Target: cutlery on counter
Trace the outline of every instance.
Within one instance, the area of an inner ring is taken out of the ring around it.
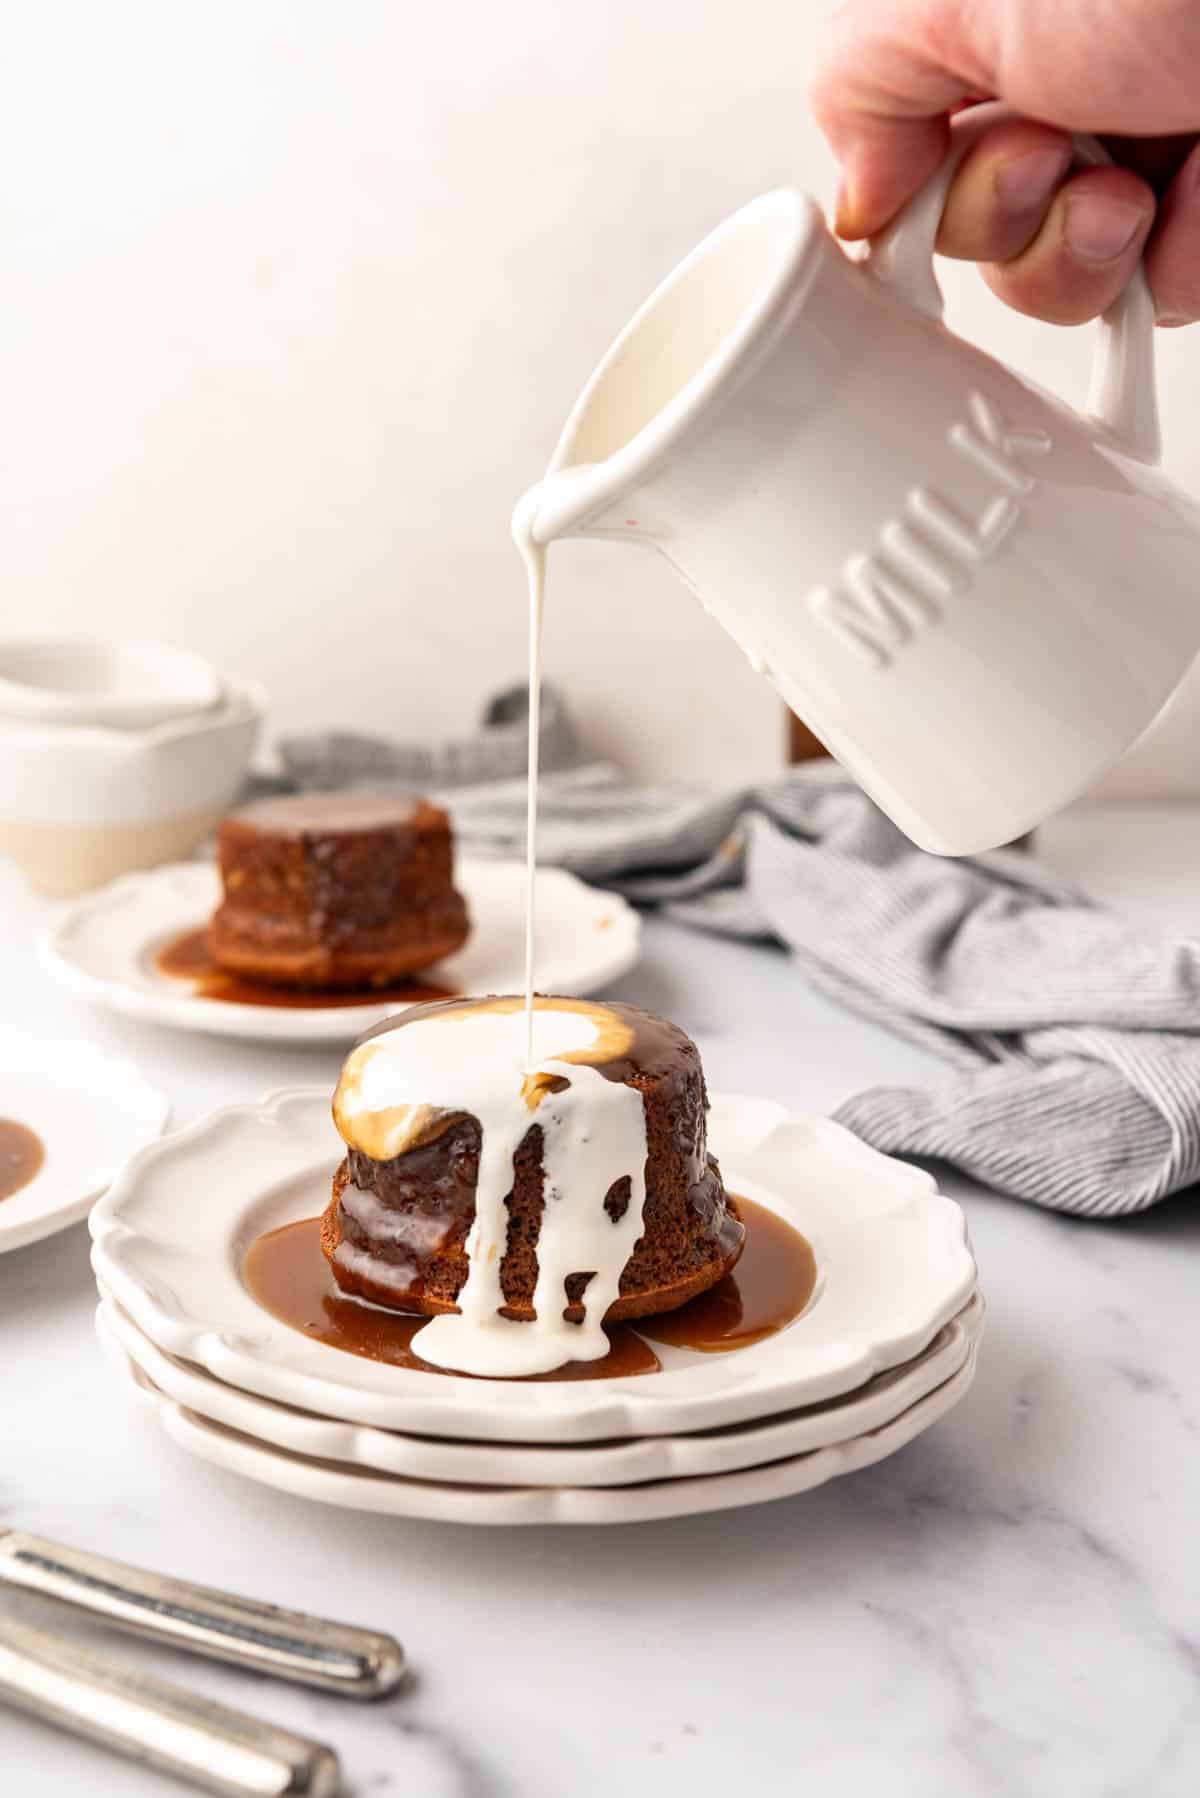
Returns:
[[[0,1700],[217,1792],[243,1798],[288,1794],[330,1798],[339,1790],[339,1765],[332,1749],[11,1619],[0,1617]],[[29,1534],[0,1530],[0,1584],[51,1598],[130,1633],[289,1681],[364,1700],[383,1696],[397,1689],[406,1672],[403,1650],[394,1637],[310,1616],[136,1568]]]

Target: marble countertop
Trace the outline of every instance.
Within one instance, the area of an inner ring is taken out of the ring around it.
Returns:
[[[1200,1783],[1200,1404],[1193,1379],[1200,1208],[1184,1197],[1128,1223],[1073,1222],[951,1180],[967,1209],[991,1311],[977,1382],[957,1412],[886,1463],[792,1500],[722,1515],[620,1529],[487,1531],[342,1514],[267,1491],[182,1456],[122,1391],[92,1336],[93,1293],[84,1226],[0,1259],[0,1521],[296,1606],[396,1631],[416,1673],[408,1691],[381,1706],[357,1708],[109,1638],[121,1654],[335,1744],[352,1794],[420,1793],[425,1798],[612,1798],[613,1793],[725,1798],[730,1792],[890,1798],[1191,1798]],[[701,1042],[711,1084],[823,1109],[869,1082],[931,1078],[938,1064],[813,996],[780,952],[720,942],[650,920],[643,967],[616,990],[675,1017]],[[44,1032],[84,1033],[133,1054],[172,1097],[176,1122],[284,1082],[333,1080],[337,1052],[221,1043],[103,1016],[60,994],[29,957],[29,931],[43,913],[0,869],[0,985],[6,1016]],[[1108,898],[1189,928],[1200,903],[1200,810],[1077,811],[1045,832],[1042,852]],[[83,1790],[130,1798],[182,1788],[18,1716],[0,1711],[0,1790],[27,1798],[73,1798]],[[0,1597],[31,1620],[62,1625],[67,1615]]]

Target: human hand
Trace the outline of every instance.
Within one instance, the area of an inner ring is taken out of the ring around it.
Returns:
[[[847,0],[836,17],[812,85],[812,107],[844,170],[836,229],[848,239],[874,235],[931,175],[947,152],[952,114],[974,98],[1000,98],[1029,118],[995,125],[965,157],[951,185],[936,247],[945,255],[978,261],[992,290],[1015,309],[1062,324],[1083,323],[1111,306],[1143,256],[1161,325],[1180,325],[1200,318],[1200,11],[1194,0],[995,0]],[[1099,133],[1118,166],[1070,172],[1072,130]]]

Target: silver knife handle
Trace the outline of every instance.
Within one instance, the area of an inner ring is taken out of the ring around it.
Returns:
[[[340,1786],[337,1757],[326,1747],[135,1670],[122,1668],[95,1654],[6,1618],[0,1618],[0,1697],[35,1716],[230,1798],[281,1798],[285,1794],[315,1798],[335,1798]]]
[[[404,1651],[392,1636],[331,1622],[154,1573],[18,1531],[0,1534],[0,1581],[70,1604],[125,1630],[277,1677],[359,1698],[377,1697],[395,1689],[404,1677]]]

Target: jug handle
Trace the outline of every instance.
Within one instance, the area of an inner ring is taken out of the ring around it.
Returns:
[[[1089,399],[1089,418],[1109,435],[1122,452],[1147,463],[1156,463],[1162,455],[1154,356],[1155,306],[1143,266],[1139,266],[1120,297],[1099,322],[1099,339],[1093,361]],[[954,124],[952,145],[942,165],[885,229],[872,239],[861,265],[901,300],[937,321],[943,317],[944,298],[933,267],[934,247],[950,183],[966,151],[993,125],[1020,116],[1001,102],[991,102],[971,108]],[[1096,138],[1074,134],[1075,160],[1084,167],[1112,162]]]

